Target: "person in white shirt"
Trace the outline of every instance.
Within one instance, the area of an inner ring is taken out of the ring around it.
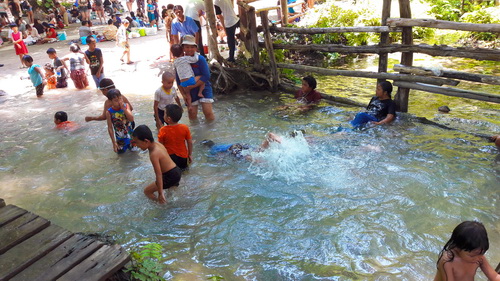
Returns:
[[[185,9],[185,13],[184,11],[185,16],[191,17],[199,28],[199,35],[197,39],[198,51],[200,55],[205,56],[204,52],[202,35],[201,20],[202,17],[204,13],[205,8],[204,1],[202,0],[188,0],[188,2],[184,5]]]
[[[233,62],[235,61],[235,57],[236,41],[235,36],[236,28],[239,27],[240,22],[238,17],[235,12],[231,0],[214,0],[215,10],[217,16],[221,22],[226,32],[229,51],[229,56],[228,61]]]

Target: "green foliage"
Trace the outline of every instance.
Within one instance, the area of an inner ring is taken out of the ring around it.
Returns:
[[[42,0],[44,1],[37,0],[38,5],[41,7],[45,7],[46,10],[54,8],[54,4],[55,4],[53,0]]]
[[[460,19],[461,22],[469,23],[490,24],[496,24],[500,23],[500,18],[494,15],[494,8],[490,8],[486,9],[477,10],[472,12],[465,13]],[[498,33],[486,32],[479,32],[481,33],[473,32],[468,32],[464,34],[464,38],[472,38],[478,40],[492,41],[500,38]]]
[[[163,270],[163,263],[161,263],[162,255],[162,246],[157,243],[149,243],[140,247],[139,249],[131,251],[132,265],[126,269],[126,272],[130,272],[131,276],[136,280],[147,281],[161,281],[166,280],[160,276],[159,276]]]
[[[429,13],[437,18],[436,19],[452,21],[457,21],[466,13],[471,12],[478,11],[484,8],[494,5],[494,1],[486,1],[464,0],[424,0],[431,5],[431,9]]]
[[[206,280],[217,281],[224,280],[224,278],[220,276],[212,276],[210,277]]]

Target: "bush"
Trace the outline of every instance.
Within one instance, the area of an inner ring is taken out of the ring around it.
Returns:
[[[126,272],[130,273],[134,280],[149,281],[162,281],[166,280],[160,276],[164,266],[161,262],[162,256],[162,246],[157,243],[150,243],[144,245],[138,249],[131,251],[131,266],[127,268]]]
[[[500,14],[500,8],[489,8],[474,11],[473,12],[465,13],[460,19],[461,22],[469,23],[490,24],[496,24],[500,23],[500,17],[495,13]],[[500,38],[498,33],[486,32],[466,32],[463,38],[472,38],[476,40],[492,41]]]
[[[453,21],[457,21],[466,13],[477,11],[481,10],[487,7],[494,6],[494,1],[481,1],[481,2],[473,0],[426,0],[431,6],[430,14],[436,17],[436,19],[443,20]]]

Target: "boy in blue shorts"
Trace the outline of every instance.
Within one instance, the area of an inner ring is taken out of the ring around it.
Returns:
[[[111,102],[111,106],[106,113],[106,117],[108,126],[108,132],[112,142],[113,146],[113,150],[117,153],[124,153],[128,149],[132,149],[131,142],[132,129],[131,124],[134,120],[133,116],[130,109],[130,105],[124,102],[122,97],[120,91],[116,89],[112,89],[108,91],[107,96]]]
[[[182,172],[171,159],[167,151],[163,145],[155,141],[151,130],[145,125],[139,125],[134,131],[132,135],[133,137],[133,144],[143,150],[148,150],[151,162],[156,176],[156,180],[145,188],[144,192],[147,197],[162,204],[166,202],[165,194],[164,194],[163,189],[169,189],[177,187],[181,178],[181,174]],[[153,193],[158,192],[158,197]]]

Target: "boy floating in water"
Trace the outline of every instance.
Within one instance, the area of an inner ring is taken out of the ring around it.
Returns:
[[[370,122],[375,125],[388,124],[394,120],[396,116],[396,109],[395,104],[391,98],[391,93],[393,89],[392,84],[387,81],[383,81],[377,85],[376,92],[376,96],[371,99],[366,109],[366,112],[361,112],[356,115],[354,119],[350,123],[354,128],[358,128]]]
[[[116,89],[108,90],[107,97],[111,102],[111,106],[106,113],[108,128],[108,132],[113,145],[113,150],[117,153],[124,153],[128,149],[133,149],[130,142],[131,138],[131,134],[133,130],[131,126],[131,122],[133,122],[134,118],[131,112],[129,105],[123,101],[120,91]]]
[[[162,204],[166,202],[165,194],[164,194],[163,189],[169,189],[178,186],[180,181],[182,172],[171,159],[167,151],[163,145],[155,141],[151,130],[145,125],[139,125],[134,131],[132,135],[133,137],[133,143],[142,150],[148,150],[150,158],[156,177],[156,181],[145,187],[144,192],[147,197]],[[158,192],[158,197],[153,193]]]

